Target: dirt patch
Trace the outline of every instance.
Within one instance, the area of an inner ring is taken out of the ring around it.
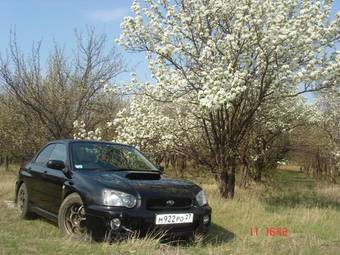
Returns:
[[[5,207],[10,209],[14,209],[15,207],[15,202],[11,200],[5,200],[4,203]]]

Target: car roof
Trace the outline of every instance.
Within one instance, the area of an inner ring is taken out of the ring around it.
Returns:
[[[61,139],[59,140],[50,141],[48,144],[57,143],[62,143],[66,144],[75,143],[101,143],[108,144],[119,145],[133,147],[130,145],[119,143],[109,141],[101,140],[91,140],[73,139]]]

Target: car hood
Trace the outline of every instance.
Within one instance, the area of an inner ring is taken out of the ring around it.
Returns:
[[[187,197],[192,197],[201,189],[193,183],[188,181],[172,179],[160,174],[161,173],[153,172],[129,171],[118,171],[116,172],[100,172],[96,175],[96,179],[108,188],[117,189],[130,193],[134,191],[142,197]]]

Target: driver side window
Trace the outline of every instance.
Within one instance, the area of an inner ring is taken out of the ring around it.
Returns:
[[[49,157],[49,160],[59,160],[64,162],[65,163],[67,158],[66,147],[64,144],[56,144],[52,152]]]
[[[46,164],[49,159],[49,158],[51,154],[51,153],[55,146],[55,144],[51,144],[49,145],[42,150],[37,157],[35,161],[35,163],[42,164]]]

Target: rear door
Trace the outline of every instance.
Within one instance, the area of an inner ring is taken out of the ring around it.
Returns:
[[[45,200],[47,201],[47,210],[53,213],[57,214],[62,201],[61,202],[62,192],[62,187],[66,179],[67,179],[62,170],[59,170],[46,167],[46,170],[43,175],[45,196]],[[67,149],[65,144],[61,143],[57,143],[53,149],[49,157],[49,160],[58,160],[63,161],[67,166]]]
[[[30,197],[30,201],[35,205],[41,208],[46,209],[46,205],[47,203],[46,198],[44,195],[44,184],[43,175],[46,170],[46,165],[51,153],[55,146],[55,144],[49,144],[43,148],[29,166],[27,170],[31,173],[31,177],[25,181],[27,186]]]

